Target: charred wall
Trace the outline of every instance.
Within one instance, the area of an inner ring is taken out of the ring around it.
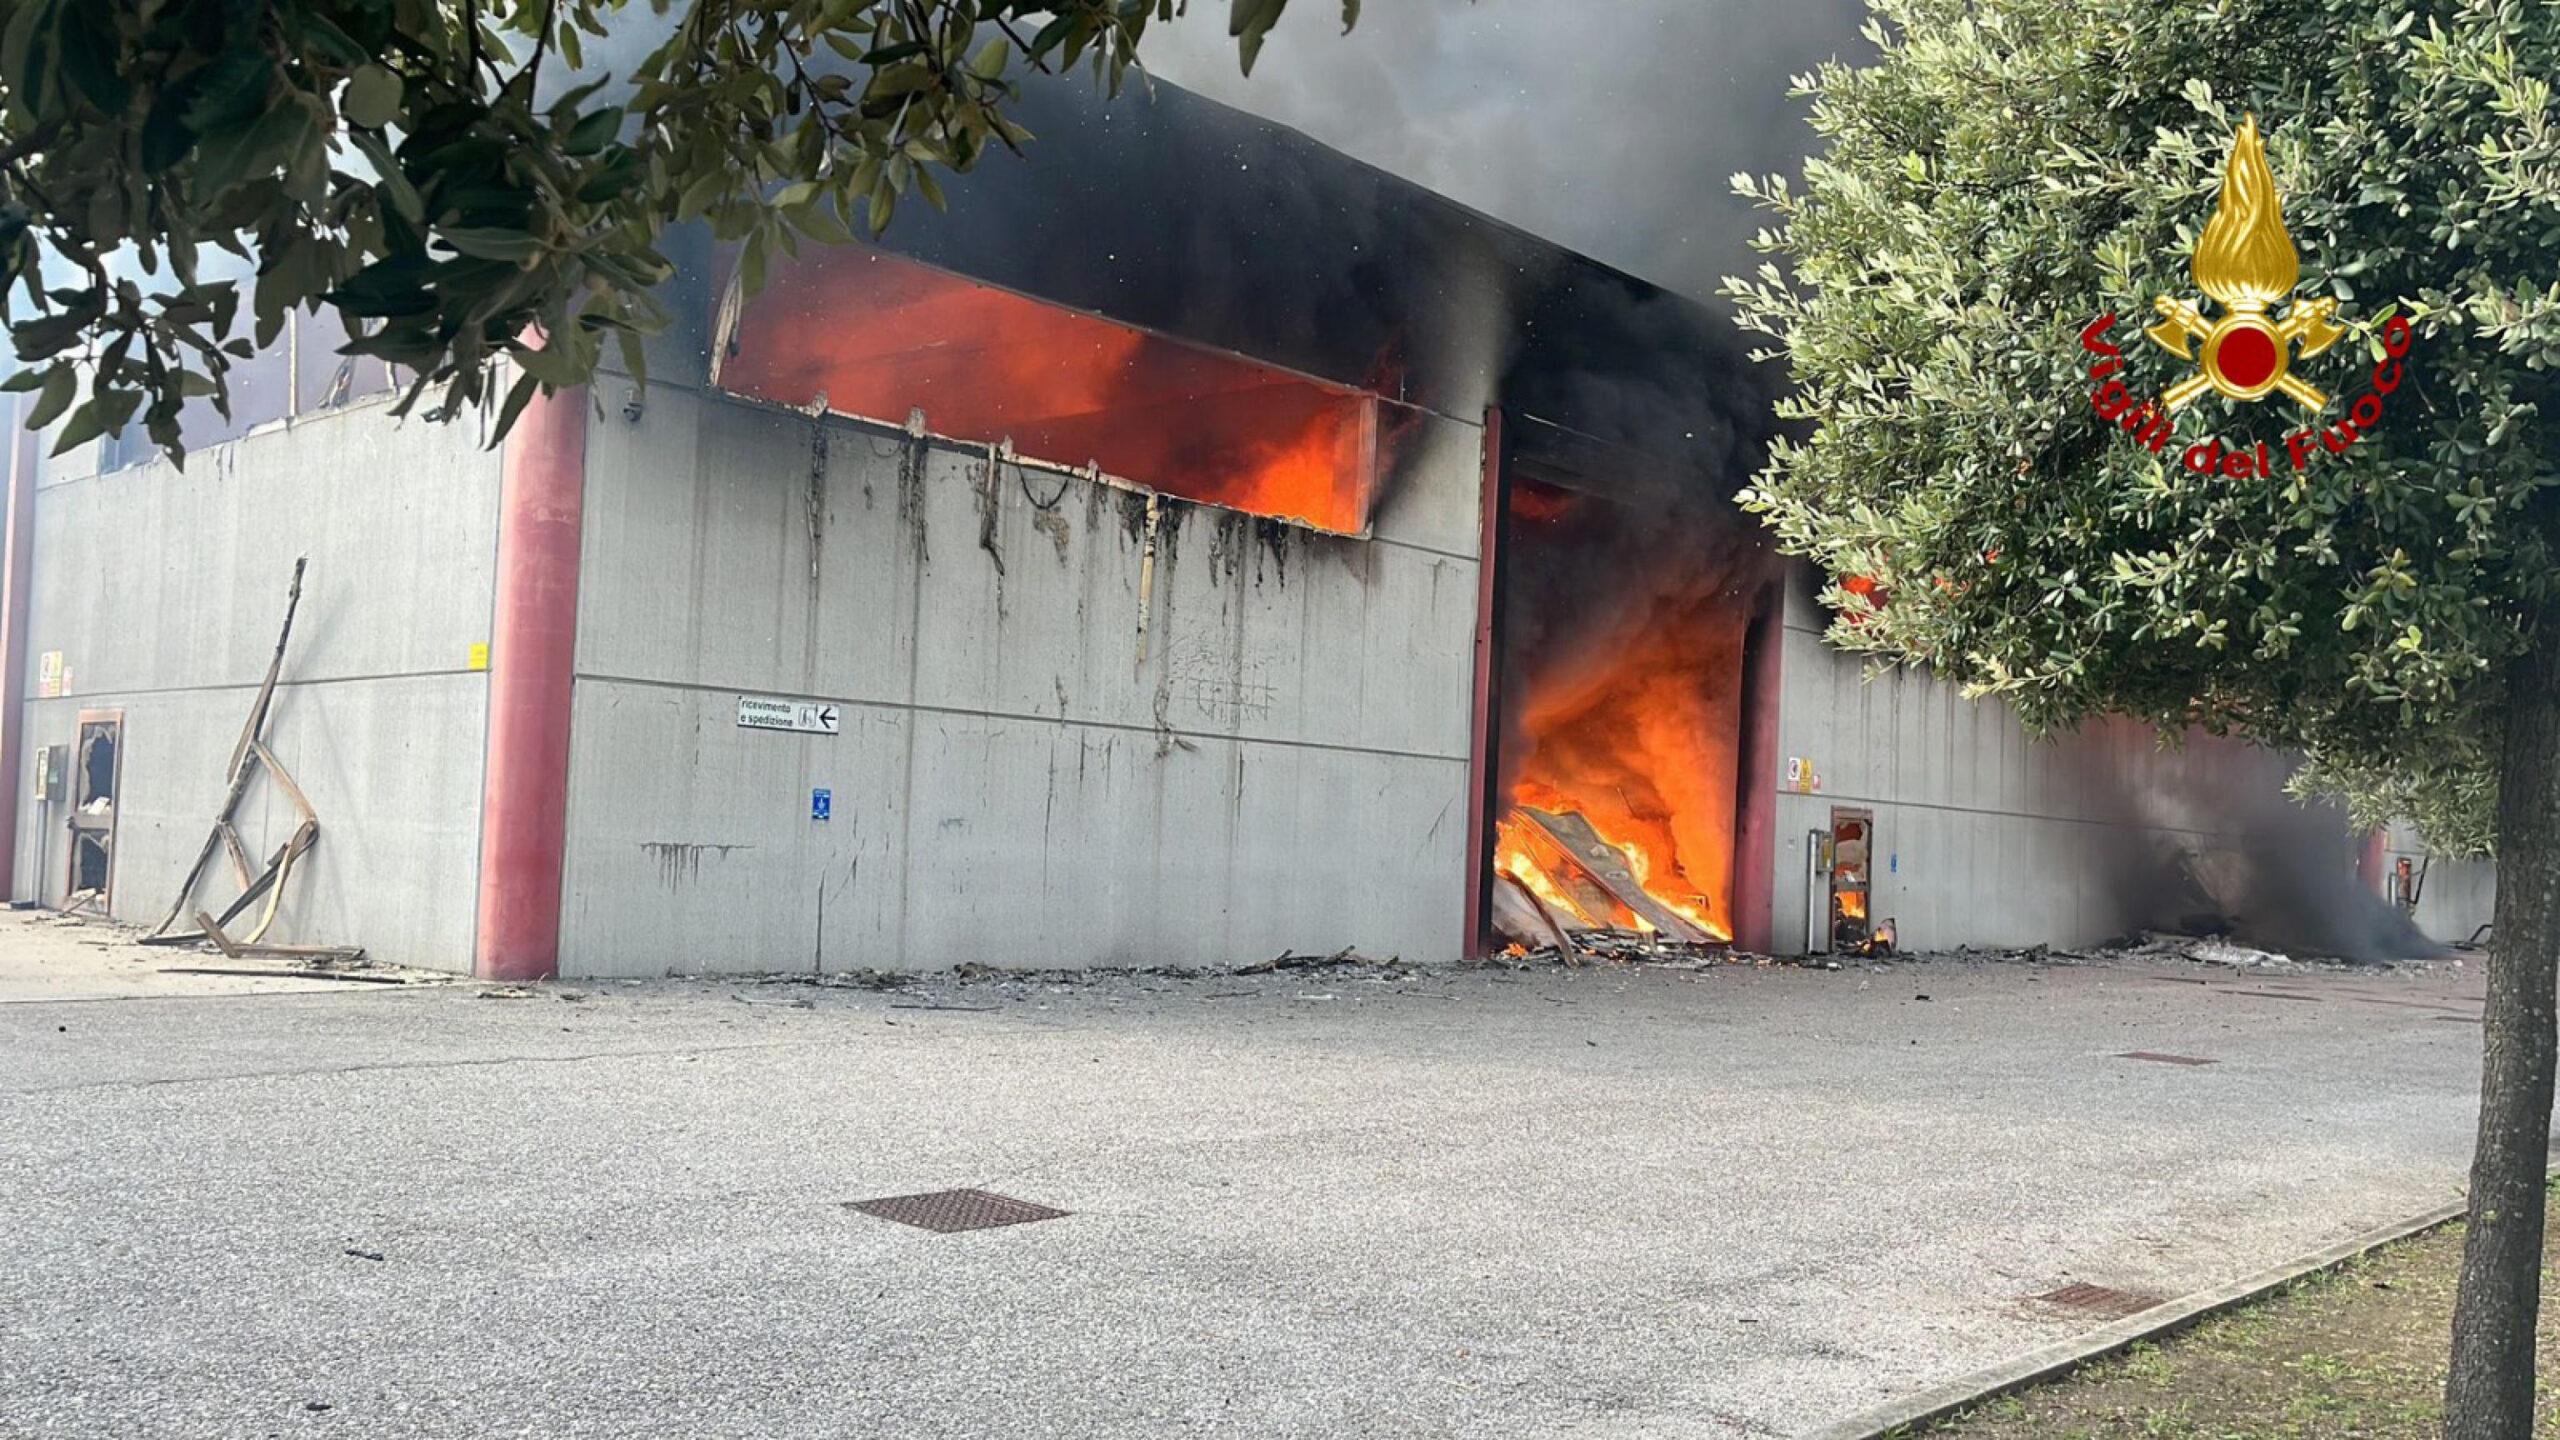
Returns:
[[[1702,306],[1505,224],[1279,126],[1159,81],[1104,98],[1082,73],[1029,84],[1016,113],[1040,138],[1027,155],[996,154],[949,184],[949,210],[906,205],[879,241],[881,248],[994,286],[1474,423],[1492,406],[1649,454],[1684,471],[1703,492],[1730,497],[1760,462],[1781,377],[1747,358],[1748,347],[1729,321]],[[650,346],[652,375],[692,384],[703,375],[732,261],[696,226],[671,235],[667,251],[683,272],[666,294],[678,324]]]
[[[934,968],[972,961],[1024,965],[1243,964],[1296,948],[1449,959],[1461,933],[1481,430],[1428,416],[1367,541],[1171,500],[1146,495],[1050,470],[989,465],[985,452],[661,385],[634,416],[609,410],[590,425],[562,966],[573,974]],[[742,693],[825,700],[843,715],[835,736],[740,730],[735,710]],[[831,792],[832,818],[811,819],[814,789]]]

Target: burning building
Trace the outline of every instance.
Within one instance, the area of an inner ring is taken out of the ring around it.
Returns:
[[[1029,97],[1040,153],[970,178],[947,216],[914,210],[879,247],[808,252],[744,297],[726,255],[695,239],[645,386],[620,373],[534,407],[499,449],[473,428],[391,418],[387,374],[337,357],[327,323],[306,321],[245,374],[230,415],[194,415],[183,472],[127,438],[14,455],[1,798],[14,896],[148,923],[171,906],[217,812],[230,818],[209,891],[256,885],[256,856],[299,856],[260,924],[270,940],[356,943],[388,961],[501,976],[1249,962],[1343,949],[1429,961],[1539,940],[1811,950],[1874,943],[1889,921],[1913,944],[2086,940],[2123,923],[2107,884],[2131,846],[2188,844],[2211,829],[2141,798],[2223,761],[2111,730],[2047,745],[1923,676],[1877,679],[1823,645],[1810,580],[1776,563],[1732,499],[1764,452],[1774,380],[1715,315],[1271,126],[1166,87],[1108,105],[1065,85]],[[224,804],[294,558],[309,566],[262,743],[296,784]]]

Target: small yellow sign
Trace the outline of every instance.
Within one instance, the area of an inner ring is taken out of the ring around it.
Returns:
[[[486,671],[489,667],[490,652],[488,642],[476,642],[469,645],[467,667],[471,671]]]

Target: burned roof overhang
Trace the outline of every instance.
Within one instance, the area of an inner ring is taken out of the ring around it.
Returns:
[[[1704,307],[1508,226],[1286,129],[1158,81],[1107,100],[1082,75],[1028,84],[1014,114],[1039,137],[1023,160],[1000,152],[952,183],[949,212],[903,205],[882,248],[1044,300],[1470,420],[1489,408],[1654,459],[1641,489],[1669,482],[1728,497],[1746,481],[1764,453],[1778,377],[1749,361],[1735,327]],[[697,238],[675,245],[679,266],[695,276],[728,271]],[[696,292],[693,334],[709,331],[710,296]],[[1612,484],[1596,470],[1583,484]]]

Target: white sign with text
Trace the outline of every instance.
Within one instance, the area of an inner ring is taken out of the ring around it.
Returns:
[[[741,728],[834,735],[839,733],[839,707],[828,703],[743,695],[739,698],[737,725]]]

